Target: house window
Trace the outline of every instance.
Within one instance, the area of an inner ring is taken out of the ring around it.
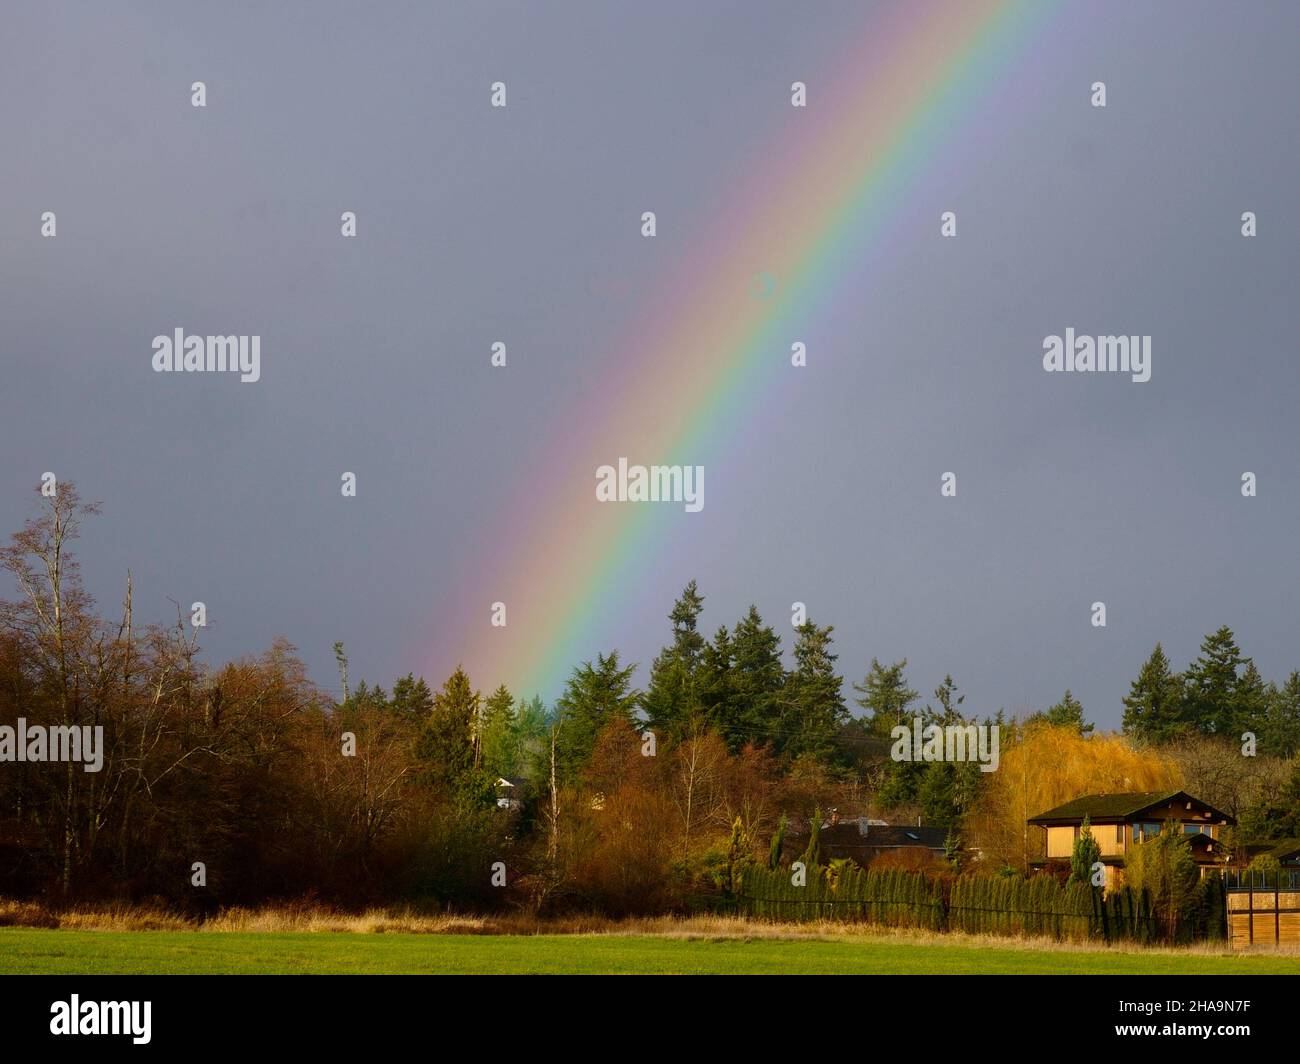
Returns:
[[[1202,825],[1194,823],[1184,823],[1182,826],[1184,835],[1195,835],[1203,833]]]
[[[1146,839],[1153,838],[1159,835],[1161,830],[1161,824],[1158,822],[1142,822],[1133,825],[1133,835],[1135,843],[1140,843]]]

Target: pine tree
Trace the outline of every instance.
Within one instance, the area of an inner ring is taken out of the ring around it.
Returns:
[[[861,696],[855,702],[870,714],[865,723],[868,733],[878,739],[888,739],[893,728],[899,725],[911,726],[910,714],[925,717],[931,712],[928,706],[919,714],[908,713],[920,694],[907,685],[904,673],[907,663],[906,658],[885,668],[874,656],[869,672],[862,682],[852,685]],[[884,809],[892,809],[917,802],[927,764],[918,761],[886,761],[876,799]]]
[[[1089,818],[1085,816],[1078,835],[1075,840],[1071,858],[1071,869],[1067,885],[1076,883],[1091,884],[1094,864],[1101,861],[1101,850],[1091,830]]]
[[[652,728],[666,741],[677,741],[696,732],[702,722],[703,710],[696,687],[696,676],[705,647],[705,641],[697,627],[704,600],[698,593],[696,581],[692,580],[686,586],[669,615],[673,628],[673,643],[659,654],[652,663],[648,687],[642,699],[642,706]]]
[[[1149,658],[1143,665],[1137,678],[1132,684],[1128,696],[1124,698],[1123,730],[1125,734],[1153,743],[1163,743],[1175,737],[1185,729],[1181,680],[1172,670],[1161,644],[1157,643]]]
[[[703,637],[698,631],[698,620],[703,609],[704,597],[698,594],[697,582],[692,579],[686,586],[670,613],[669,618],[672,623],[674,636],[673,650],[689,667],[694,668],[703,649],[705,641]]]
[[[612,650],[608,655],[598,654],[596,663],[586,662],[574,669],[563,696],[556,702],[559,715],[557,747],[557,758],[564,779],[572,779],[589,759],[598,734],[611,720],[620,717],[632,724],[641,693],[632,687],[631,678],[636,666],[620,667],[618,650]]]
[[[1169,821],[1164,825],[1160,834],[1133,847],[1126,856],[1125,881],[1135,890],[1149,896],[1155,922],[1162,926],[1165,935],[1170,941],[1176,938],[1180,925],[1199,905],[1198,891],[1199,871],[1191,854],[1190,841],[1176,821]]]
[[[927,715],[935,722],[943,726],[965,722],[960,710],[966,696],[957,694],[957,686],[950,674],[946,674],[942,683],[935,689],[934,696],[939,705],[938,712],[927,706]]]
[[[388,704],[391,710],[414,720],[419,720],[427,716],[433,705],[433,696],[424,678],[416,680],[410,672],[394,683],[391,697]]]
[[[1276,686],[1265,682],[1253,660],[1247,659],[1234,693],[1234,735],[1238,736],[1246,730],[1258,735],[1266,726],[1270,708],[1278,693]]]
[[[921,792],[933,763],[889,760],[885,762],[876,795],[876,801],[883,810],[891,811],[907,806],[922,804]],[[950,781],[941,773],[936,773],[932,785],[933,789],[928,797],[932,805],[930,812],[941,812],[947,805],[944,793]]]
[[[870,724],[872,732],[879,737],[888,737],[892,728],[901,723],[911,724],[904,719],[910,706],[918,699],[918,692],[907,685],[904,674],[907,663],[906,658],[887,667],[882,666],[877,659],[873,658],[869,672],[861,684],[854,684],[854,689],[863,696],[855,701],[870,714]]]
[[[514,743],[518,751],[518,773],[536,781],[549,781],[549,767],[552,717],[539,695],[535,694],[531,699],[520,701],[516,707],[514,726]]]
[[[954,763],[937,761],[922,764],[919,768],[919,781],[916,788],[916,798],[926,823],[940,828],[953,829],[960,823],[960,813],[956,803],[956,770],[960,766]]]
[[[482,765],[492,776],[508,778],[516,775],[519,767],[520,749],[515,700],[504,683],[484,702],[482,718]]]
[[[540,695],[536,694],[530,699],[519,703],[517,715],[517,729],[521,741],[532,739],[541,739],[547,736],[549,728],[547,711]]]
[[[342,702],[347,703],[350,698],[348,672],[349,662],[343,641],[336,641],[333,645],[333,651],[335,656],[340,678]]]
[[[1300,749],[1300,671],[1293,671],[1280,690],[1275,688],[1271,691],[1264,720],[1259,733],[1259,752],[1285,758],[1293,757]]]
[[[1201,646],[1201,655],[1184,673],[1182,713],[1195,729],[1205,734],[1230,736],[1240,734],[1245,709],[1240,686],[1240,672],[1249,661],[1241,655],[1230,627],[1222,626],[1214,633],[1205,637]]]
[[[1083,707],[1067,688],[1061,701],[1050,707],[1045,711],[1031,715],[1026,722],[1041,722],[1054,726],[1062,726],[1074,728],[1081,736],[1093,733],[1094,725],[1090,722],[1085,721]]]
[[[729,712],[732,675],[732,652],[730,632],[724,624],[717,630],[712,641],[704,646],[696,673],[696,691],[707,724],[723,738],[732,754],[736,752],[745,744],[743,734],[734,734],[730,727]]]
[[[387,694],[381,686],[370,686],[363,678],[351,693],[344,706],[359,711],[365,709],[386,710],[389,705]]]
[[[830,652],[832,626],[821,628],[809,621],[797,628],[798,637],[794,648],[795,668],[787,677],[780,700],[780,713],[776,749],[792,760],[803,754],[810,754],[822,761],[829,760],[837,731],[847,714],[841,691],[843,680],[835,672],[836,655]]]
[[[817,807],[810,822],[810,833],[808,842],[804,851],[799,859],[803,862],[809,873],[809,881],[811,882],[814,868],[821,864],[820,832],[822,816],[821,810]]]
[[[417,756],[425,763],[425,777],[448,797],[471,802],[484,799],[490,792],[489,783],[475,765],[475,727],[481,704],[481,695],[473,689],[468,677],[462,668],[458,667],[433,697],[429,712],[423,723],[416,747]]]
[[[953,828],[957,826],[975,801],[983,774],[977,761],[968,759],[961,762],[929,762],[920,767],[920,779],[915,788],[915,795],[926,821],[936,826]],[[939,708],[927,705],[922,715],[925,722],[946,726],[968,723],[960,711],[964,702],[951,675],[945,675],[943,682],[935,689],[934,696]],[[907,785],[896,783],[894,789],[902,795],[907,793]]]
[[[785,671],[781,659],[780,639],[772,628],[764,624],[756,608],[752,605],[747,614],[735,625],[729,641],[730,667],[727,674],[725,703],[715,706],[720,734],[734,752],[750,742],[760,745],[778,740],[778,702],[785,679]]]
[[[752,856],[750,852],[750,840],[744,829],[742,818],[738,814],[733,822],[727,857],[727,887],[729,892],[734,893],[739,887],[745,871],[752,862]]]
[[[1250,834],[1264,840],[1300,838],[1300,758],[1293,762],[1289,779],[1278,794],[1260,802],[1250,813]]]
[[[785,838],[788,826],[787,816],[783,813],[780,819],[777,830],[772,839],[769,854],[769,870],[775,870],[779,868]]]

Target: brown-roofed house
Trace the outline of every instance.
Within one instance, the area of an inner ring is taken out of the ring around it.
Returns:
[[[830,818],[820,826],[819,845],[823,860],[849,858],[864,869],[869,867],[872,861],[886,853],[908,850],[920,850],[940,858],[944,856],[947,831],[936,827],[891,825],[864,817],[841,821],[833,810]],[[808,836],[807,831],[786,837],[784,851],[787,857],[795,858],[807,848]]]
[[[1163,792],[1129,792],[1086,795],[1029,818],[1028,823],[1044,828],[1046,836],[1046,859],[1030,863],[1039,867],[1051,861],[1069,861],[1085,816],[1098,844],[1106,871],[1106,890],[1114,889],[1122,884],[1124,858],[1132,846],[1159,833],[1166,821],[1175,820],[1191,838],[1193,858],[1201,868],[1202,875],[1211,868],[1225,866],[1228,856],[1222,836],[1224,828],[1235,825],[1235,819],[1183,791]]]

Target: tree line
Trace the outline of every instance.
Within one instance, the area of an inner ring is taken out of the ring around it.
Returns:
[[[1243,821],[1243,840],[1300,835],[1300,681],[1295,673],[1280,687],[1263,682],[1226,628],[1207,637],[1200,658],[1176,675],[1158,646],[1125,698],[1124,735],[1098,734],[1069,690],[1057,705],[1018,721],[1000,711],[981,720],[1004,728],[1002,767],[985,775],[976,764],[890,760],[889,729],[918,715],[927,723],[975,723],[950,675],[924,701],[906,678],[907,661],[872,664],[846,698],[830,627],[807,620],[796,628],[788,667],[779,636],[754,608],[706,638],[700,626],[705,600],[692,580],[669,611],[670,641],[652,661],[644,690],[616,649],[576,666],[554,705],[495,686],[485,695],[459,667],[436,688],[411,673],[384,687],[350,681],[346,647],[336,644],[342,691],[337,699],[313,684],[290,643],[278,641],[259,655],[209,667],[179,608],[174,623],[140,622],[127,573],[120,608],[103,615],[83,586],[73,548],[85,522],[99,512],[66,481],[0,553],[14,593],[0,603],[0,725],[29,722],[103,728],[104,768],[92,774],[73,764],[0,763],[0,892],[15,896],[149,900],[198,909],[308,897],[350,905],[398,902],[483,909],[504,905],[630,912],[661,911],[734,890],[736,869],[750,861],[766,865],[781,824],[810,825],[827,809],[944,827],[957,864],[977,846],[994,867],[1023,871],[1031,858],[1024,819],[1088,791],[1184,786]],[[1239,729],[1258,733],[1258,757],[1241,758]]]

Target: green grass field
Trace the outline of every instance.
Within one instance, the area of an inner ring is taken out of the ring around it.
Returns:
[[[1300,957],[1271,955],[1222,956],[1205,954],[1090,952],[952,945],[851,937],[821,940],[757,939],[691,939],[645,936],[593,935],[467,935],[157,931],[133,932],[49,930],[0,928],[0,974],[225,974],[432,973],[465,974],[519,973],[656,974],[666,973],[967,974],[1300,974]]]

